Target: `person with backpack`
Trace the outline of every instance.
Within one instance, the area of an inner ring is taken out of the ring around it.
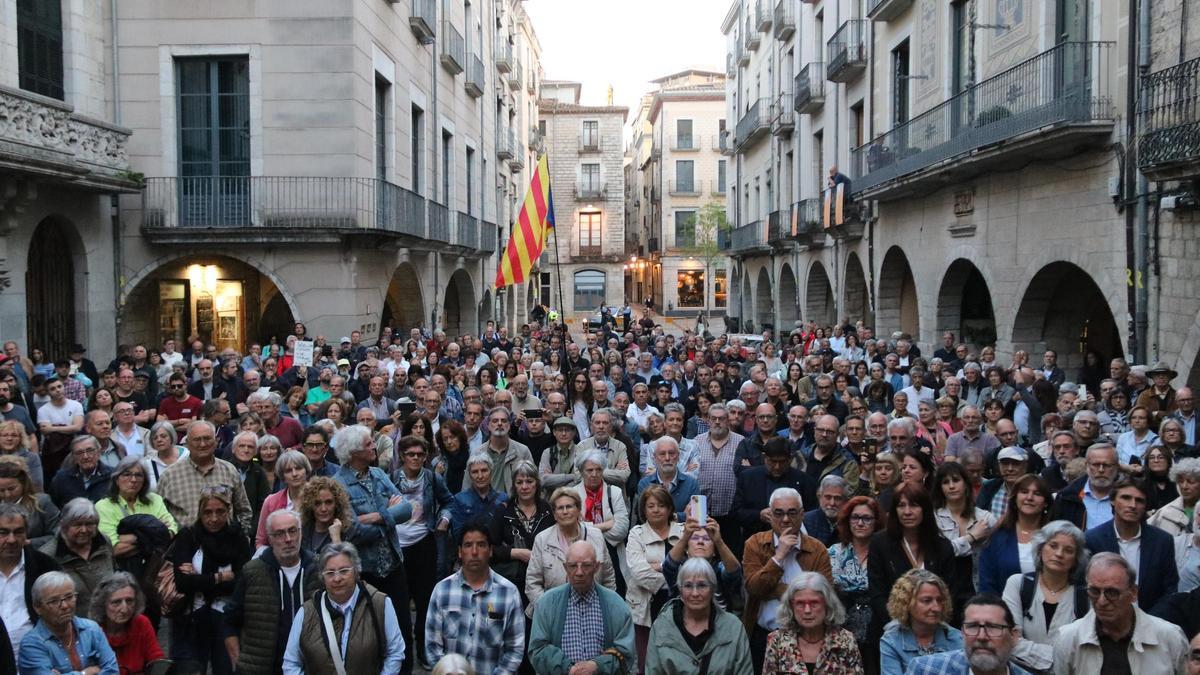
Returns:
[[[1011,574],[1005,585],[1003,596],[1021,631],[1021,637],[1013,653],[1014,661],[1032,672],[1047,671],[1052,667],[1053,648],[1050,637],[1056,630],[1086,615],[1090,608],[1083,574],[1089,557],[1083,532],[1068,521],[1058,520],[1047,524],[1032,536],[1035,572]]]

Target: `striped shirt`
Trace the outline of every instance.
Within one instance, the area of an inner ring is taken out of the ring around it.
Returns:
[[[510,675],[516,673],[521,663],[525,648],[524,639],[525,618],[518,590],[511,582],[491,570],[489,580],[477,591],[464,579],[461,570],[439,582],[434,589],[426,619],[425,641],[428,661],[435,663],[448,653],[463,654],[479,675]]]
[[[731,431],[725,444],[720,450],[714,449],[708,432],[695,437],[696,456],[700,463],[699,478],[701,494],[708,497],[708,516],[719,517],[727,515],[732,505],[736,488],[735,461],[736,449],[744,439],[742,435]]]

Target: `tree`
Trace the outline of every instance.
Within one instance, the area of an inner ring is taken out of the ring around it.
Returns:
[[[713,284],[712,269],[717,262],[727,257],[721,245],[722,240],[728,239],[730,228],[724,204],[714,200],[705,204],[694,218],[695,245],[686,249],[687,253],[704,263],[706,283]],[[704,309],[705,324],[709,323],[709,305],[706,292]]]

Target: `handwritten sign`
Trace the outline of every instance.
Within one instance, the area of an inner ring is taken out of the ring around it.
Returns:
[[[298,367],[303,366],[311,367],[313,364],[313,357],[314,341],[297,341],[294,346],[294,365]]]

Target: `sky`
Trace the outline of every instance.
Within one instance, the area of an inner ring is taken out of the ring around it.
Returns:
[[[688,68],[700,68],[720,72],[724,70],[725,42],[720,30],[721,22],[730,5],[730,0],[525,0],[524,7],[531,19],[542,49],[542,63],[547,79],[577,81],[582,83],[582,104],[605,104],[609,84],[614,87],[614,103],[630,108],[630,120],[634,116],[641,96],[652,88],[648,81]]]

